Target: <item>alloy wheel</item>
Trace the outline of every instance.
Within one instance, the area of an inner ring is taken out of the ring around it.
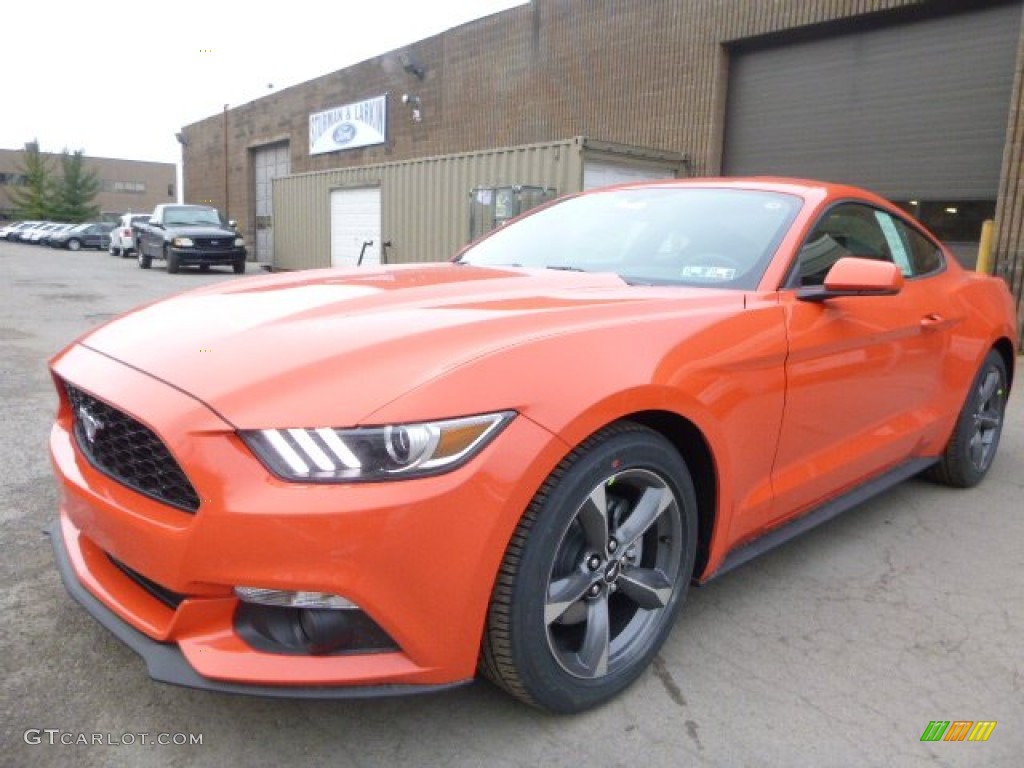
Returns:
[[[662,477],[648,469],[630,469],[611,475],[594,488],[575,513],[558,547],[548,580],[544,617],[549,650],[562,669],[577,678],[598,679],[632,663],[649,649],[651,639],[659,630],[664,609],[671,603],[681,561],[682,536],[678,499]]]

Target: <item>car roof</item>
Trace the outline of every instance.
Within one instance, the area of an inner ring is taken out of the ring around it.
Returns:
[[[844,198],[861,198],[885,206],[890,205],[885,199],[865,189],[846,184],[793,177],[773,176],[747,176],[745,177],[697,177],[643,181],[614,186],[613,189],[644,188],[695,188],[740,189],[783,193],[799,196],[809,201],[814,200]]]

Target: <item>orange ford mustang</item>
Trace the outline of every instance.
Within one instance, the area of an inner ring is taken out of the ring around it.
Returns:
[[[553,711],[574,712],[604,702],[639,676],[666,638],[691,582],[700,583],[917,472],[955,486],[973,486],[986,475],[997,450],[1018,342],[1011,298],[1002,281],[964,271],[936,239],[888,202],[855,188],[782,178],[661,182],[602,190],[557,201],[465,248],[452,263],[293,273],[206,287],[136,310],[82,337],[51,361],[61,403],[49,444],[63,496],[52,539],[66,588],[89,612],[141,655],[155,679],[212,690],[291,696],[342,697],[436,690],[472,680],[477,670],[521,700]]]

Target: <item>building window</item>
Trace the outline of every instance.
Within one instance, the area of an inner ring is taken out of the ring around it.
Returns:
[[[0,173],[0,186],[22,186],[25,182],[25,178],[22,174],[8,173]]]
[[[108,181],[103,182],[105,189],[110,192],[126,194],[144,194],[146,191],[146,186],[144,182],[128,181]]]

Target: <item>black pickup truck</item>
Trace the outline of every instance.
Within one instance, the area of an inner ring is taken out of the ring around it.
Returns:
[[[142,269],[149,269],[153,259],[165,259],[168,273],[177,273],[182,266],[198,266],[204,271],[212,265],[230,265],[236,274],[245,273],[247,252],[244,241],[232,224],[226,223],[215,208],[209,206],[164,204],[156,207],[149,221],[133,224],[138,262]]]

